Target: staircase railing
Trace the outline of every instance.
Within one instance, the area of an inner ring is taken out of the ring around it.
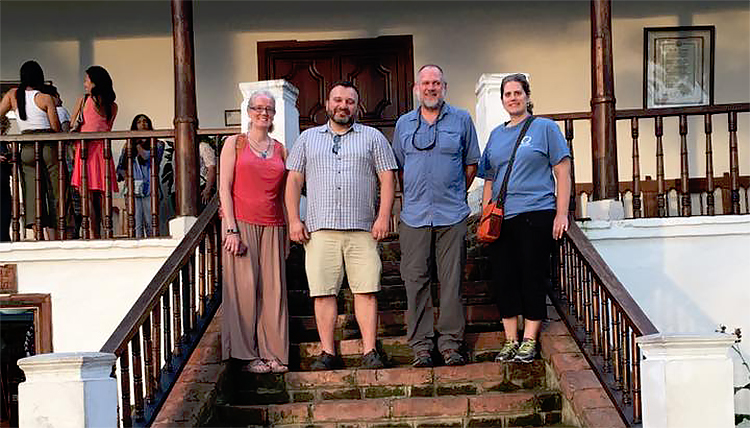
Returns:
[[[550,297],[592,368],[618,409],[624,421],[629,425],[641,423],[641,406],[640,351],[635,341],[636,337],[659,332],[618,279],[576,223],[572,223],[559,245],[559,257],[553,269],[554,280]]]
[[[119,359],[113,375],[119,379],[119,407],[122,427],[149,426],[153,421],[179,375],[215,313],[221,301],[221,228],[218,213],[218,196],[214,196],[182,241],[167,259],[128,313],[102,348],[101,352],[114,353]]]

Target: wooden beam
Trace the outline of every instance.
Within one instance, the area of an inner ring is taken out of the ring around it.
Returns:
[[[611,29],[611,0],[591,0],[591,54],[592,92],[591,105],[592,109],[591,122],[592,166],[593,170],[592,179],[594,187],[593,200],[614,199],[620,199],[617,191],[618,183],[618,173],[616,143],[615,114],[614,76]]]
[[[196,130],[198,126],[196,100],[193,31],[193,11],[192,0],[171,0],[172,16],[174,62],[175,116],[174,120],[175,136],[175,152],[174,161],[176,177],[176,212],[178,216],[197,216],[199,204],[199,160]]]

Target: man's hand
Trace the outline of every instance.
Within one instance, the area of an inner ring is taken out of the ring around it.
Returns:
[[[569,222],[567,214],[559,214],[555,216],[553,224],[553,239],[557,240],[561,238],[564,232],[568,230]]]
[[[309,241],[309,235],[307,230],[303,222],[299,221],[290,221],[289,228],[289,234],[291,240],[298,243],[303,244]]]
[[[375,221],[372,227],[371,233],[373,238],[378,241],[383,239],[387,237],[389,228],[389,218],[387,217],[379,216]]]
[[[212,193],[212,186],[210,187],[207,185],[201,193],[201,200],[203,204],[207,204],[209,200]]]

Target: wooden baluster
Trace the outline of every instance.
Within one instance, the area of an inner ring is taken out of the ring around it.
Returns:
[[[668,217],[668,212],[666,204],[666,189],[664,167],[664,158],[662,138],[663,136],[663,118],[658,115],[655,119],[656,153],[657,181],[657,208],[659,217]]]
[[[35,178],[35,197],[34,195],[35,211],[34,234],[37,241],[43,240],[42,213],[42,181],[41,177],[42,173],[42,145],[39,141],[35,141],[34,144]]]
[[[180,288],[181,288],[179,276],[172,282],[173,300],[173,319],[174,341],[174,346],[172,354],[176,357],[181,355],[182,340],[181,315],[181,295]]]
[[[130,398],[130,375],[129,364],[130,354],[127,343],[125,343],[123,351],[119,358],[121,371],[120,378],[121,404],[123,423],[123,427],[132,427],[132,412]]]
[[[214,226],[212,230],[213,234],[214,260],[214,284],[213,295],[215,296],[221,293],[222,288],[223,274],[221,253],[222,245],[222,225],[221,220],[217,217],[214,222]]]
[[[585,343],[586,347],[592,345],[592,327],[593,323],[592,304],[592,279],[591,270],[586,266],[584,273],[583,283],[584,291],[583,295],[584,301],[584,321]]]
[[[208,275],[207,284],[209,289],[207,293],[212,297],[217,289],[215,281],[216,281],[216,277],[215,248],[215,225],[216,224],[212,223],[208,230],[207,234],[208,246]]]
[[[611,333],[610,300],[606,294],[602,296],[601,302],[602,306],[601,313],[602,313],[603,347],[602,351],[603,360],[603,371],[608,374],[612,368],[612,346]]]
[[[681,209],[681,216],[691,216],[691,198],[689,184],[689,165],[687,141],[688,128],[686,115],[679,115],[679,132],[681,140]]]
[[[730,181],[731,203],[731,214],[737,215],[740,214],[739,171],[738,145],[737,136],[737,111],[731,111],[728,115],[729,147],[730,163]]]
[[[171,327],[170,298],[169,287],[167,287],[166,292],[162,295],[163,309],[163,315],[164,323],[163,322],[164,335],[165,371],[172,372],[172,338]]]
[[[162,363],[161,362],[161,351],[162,347],[161,340],[161,313],[160,300],[152,310],[151,317],[153,321],[151,331],[153,347],[153,354],[152,359],[154,366],[154,379],[156,390],[158,392],[160,385]]]
[[[68,205],[67,171],[67,167],[65,161],[64,141],[57,141],[57,156],[58,182],[51,185],[58,185],[57,211],[58,211],[57,228],[57,233],[60,240],[66,240],[66,209]]]
[[[89,200],[90,196],[88,190],[88,171],[86,159],[87,157],[87,147],[88,145],[85,140],[80,140],[80,148],[79,152],[81,164],[81,185],[79,190],[81,201],[81,215],[82,219],[81,224],[81,234],[84,239],[91,239],[91,224],[89,216]]]
[[[200,317],[202,318],[205,312],[207,303],[206,290],[206,242],[208,239],[208,235],[205,235],[199,246],[199,260],[198,264],[199,290],[199,305],[198,312]]]
[[[706,206],[706,211],[707,215],[711,216],[715,215],[715,209],[714,192],[715,188],[714,181],[713,156],[712,143],[712,118],[711,114],[705,114],[704,120],[706,139],[706,181],[707,185]]]
[[[584,302],[583,295],[585,291],[584,287],[583,270],[583,264],[584,262],[578,254],[576,258],[575,270],[576,292],[575,290],[576,300],[576,316],[578,326],[583,326],[584,312]]]
[[[150,140],[150,172],[149,183],[150,195],[151,217],[151,236],[160,236],[159,225],[159,202],[158,198],[159,192],[158,174],[159,170],[159,165],[157,161],[157,141],[153,136]]]
[[[576,297],[575,294],[576,290],[575,275],[574,265],[576,262],[576,256],[572,247],[572,243],[568,242],[568,251],[567,272],[569,280],[568,281],[569,285],[568,296],[569,299],[568,304],[568,312],[573,315],[575,314],[575,301]]]
[[[639,135],[639,128],[638,117],[631,118],[631,133],[633,144],[632,150],[633,174],[633,186],[632,190],[633,194],[633,214],[634,218],[638,218],[642,217],[641,197],[640,178],[639,141],[638,143]]]
[[[154,398],[154,390],[155,384],[154,367],[152,359],[153,354],[152,331],[150,316],[143,321],[143,349],[145,372],[145,387],[146,393],[145,398],[145,402],[149,405],[153,404]]]
[[[613,358],[614,378],[617,390],[622,390],[622,376],[621,363],[622,359],[621,338],[621,314],[619,309],[613,301],[612,303],[612,319],[613,323],[612,328],[612,339],[613,345],[612,354]]]
[[[622,336],[623,352],[622,358],[623,364],[623,380],[622,378],[623,386],[623,393],[622,398],[625,405],[631,404],[632,374],[631,348],[634,344],[630,342],[630,332],[632,329],[623,315],[622,333],[621,331]]]
[[[111,169],[109,166],[112,161],[111,143],[111,139],[107,138],[104,143],[105,143],[103,156],[104,156],[105,181],[104,202],[103,222],[104,232],[104,239],[113,239],[112,205],[112,200],[113,196],[111,191],[112,183],[116,178],[112,176]]]
[[[141,422],[144,418],[144,408],[143,385],[143,381],[141,357],[141,347],[140,343],[141,339],[140,329],[137,329],[131,342],[132,352],[133,379],[135,420]]]
[[[601,355],[602,339],[601,324],[600,319],[601,315],[600,294],[601,285],[598,281],[594,281],[592,292],[593,326],[593,330],[594,334],[593,339],[593,355]]]
[[[569,207],[569,211],[573,214],[575,218],[580,218],[580,213],[577,205],[577,194],[575,184],[575,173],[573,149],[574,129],[574,124],[572,119],[565,119],[565,136],[570,153],[571,159],[570,175],[571,183],[571,190]]]
[[[196,258],[194,253],[193,256],[189,258],[188,268],[189,274],[190,306],[191,322],[191,333],[195,330],[197,326],[197,307],[198,299],[197,292],[198,294],[197,285],[197,273]]]
[[[20,153],[20,144],[17,142],[12,142],[12,148],[12,203],[11,207],[12,213],[12,219],[11,223],[12,227],[12,234],[11,239],[16,242],[20,240],[21,221],[20,208],[20,191],[21,187],[20,182],[20,167],[21,160]]]
[[[181,272],[182,296],[182,305],[183,312],[182,316],[183,326],[183,334],[188,337],[192,331],[192,319],[193,297],[191,291],[190,267],[189,263],[182,267]],[[191,255],[190,259],[194,258]]]
[[[126,176],[128,190],[127,203],[127,232],[129,238],[135,238],[135,207],[134,184],[134,170],[133,166],[134,158],[137,153],[133,146],[133,140],[129,138],[126,142],[127,172],[127,178]]]
[[[632,344],[631,350],[632,350],[631,358],[632,366],[632,384],[633,406],[633,413],[634,423],[638,423],[641,421],[642,411],[641,406],[642,406],[640,366],[640,355],[639,348],[636,343],[636,335],[634,331],[631,331],[631,335],[630,340]]]

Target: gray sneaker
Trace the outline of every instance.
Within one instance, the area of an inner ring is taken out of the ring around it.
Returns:
[[[513,361],[516,355],[519,346],[517,341],[506,341],[503,347],[496,357],[494,362],[504,362]]]
[[[520,345],[516,354],[514,361],[525,363],[532,363],[536,356],[536,340],[532,339],[524,339]]]

